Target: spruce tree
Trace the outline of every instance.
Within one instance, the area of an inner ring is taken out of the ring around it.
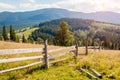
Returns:
[[[9,39],[7,31],[5,24],[3,27],[3,31],[2,35],[5,41],[9,40]]]
[[[14,41],[13,40],[13,29],[11,24],[10,26],[10,40]]]
[[[68,23],[63,21],[64,22],[61,22],[57,32],[56,39],[59,45],[64,46],[70,46],[74,44],[74,37],[73,33],[69,30],[69,26]]]
[[[23,33],[22,40],[23,43],[27,43],[27,41]]]
[[[10,26],[10,40],[13,41],[17,42],[17,37],[15,31],[12,26],[11,24]]]

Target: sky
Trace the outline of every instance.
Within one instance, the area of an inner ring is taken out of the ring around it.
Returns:
[[[17,12],[31,11],[34,10],[46,8],[58,8],[67,9],[71,11],[84,12],[88,13],[91,12],[106,11],[119,12],[120,14],[120,0],[0,0],[0,12],[6,11]]]

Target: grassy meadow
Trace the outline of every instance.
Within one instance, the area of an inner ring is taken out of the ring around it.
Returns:
[[[20,31],[17,31],[17,35],[20,36],[22,36],[24,34],[26,38],[30,37],[28,36],[32,34],[31,33],[40,28],[34,27],[36,28],[34,28],[24,28]]]
[[[36,44],[26,43],[22,43],[10,42],[0,41],[0,50],[3,49],[19,49],[24,48],[22,49],[27,48],[43,48],[44,46],[45,45]],[[57,46],[49,45],[48,49],[51,50],[52,49],[56,49],[61,48],[63,47]]]
[[[47,69],[43,69],[42,64],[31,67],[24,69],[10,72],[2,74],[0,74],[0,80],[91,80],[90,78],[85,75],[87,74],[85,74],[80,71],[79,72],[79,68],[83,67],[84,68],[88,71],[90,71],[89,68],[93,68],[94,69],[103,75],[103,78],[99,80],[120,80],[120,51],[118,50],[94,50],[89,50],[89,54],[87,56],[83,55],[85,50],[81,48],[79,48],[79,54],[77,61],[76,59],[76,63],[74,59],[68,59],[68,60],[56,63],[50,65],[50,67],[47,71]],[[19,62],[7,63],[0,64],[0,70],[8,69],[11,68],[21,66],[35,62],[39,61],[41,60],[37,59],[35,60],[23,61]],[[3,56],[2,54],[0,58],[8,58],[19,57],[32,56],[41,55],[41,53],[30,53],[26,54],[22,53],[24,54],[5,55]],[[68,47],[66,50],[58,51],[59,52],[50,53],[50,55],[58,54],[64,52],[71,50]],[[61,57],[55,59],[58,60],[62,58],[65,58],[73,56],[74,55],[68,55]],[[111,74],[112,74],[112,77],[110,78],[106,77]],[[53,46],[49,49],[55,49],[55,45],[53,48]],[[56,49],[58,48],[57,46]]]

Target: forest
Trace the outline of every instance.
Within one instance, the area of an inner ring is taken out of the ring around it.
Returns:
[[[16,32],[13,27],[14,26],[10,25],[10,29],[7,29],[5,25],[3,27],[3,32],[0,37],[1,40],[5,40],[5,41],[9,40],[17,42],[19,42],[21,41],[25,43],[31,43],[42,44],[47,38],[49,43],[49,44],[65,46],[69,46],[74,45],[77,43],[80,46],[85,46],[86,41],[88,41],[88,46],[102,46],[104,48],[109,49],[113,49],[120,50],[120,26],[115,24],[113,24],[102,22],[91,20],[84,19],[70,18],[61,18],[63,19],[58,19],[45,22],[40,23],[39,25],[35,25],[35,26],[31,28],[35,29],[33,28],[39,28],[34,30],[36,31],[30,32],[30,34],[27,38],[23,33],[22,37],[16,34]],[[64,36],[59,36],[62,34]],[[10,32],[7,32],[7,30],[9,31],[10,30]],[[72,43],[67,43],[67,42],[71,42]],[[70,41],[68,40],[72,40],[72,42]],[[64,38],[65,36],[65,40]],[[60,39],[62,40],[59,40]]]
[[[31,36],[36,42],[38,38],[41,38],[43,40],[48,39],[49,43],[51,44],[55,44],[55,39],[57,31],[61,22],[64,21],[68,23],[70,30],[74,35],[75,39],[79,45],[79,46],[83,46],[85,45],[85,41],[88,37],[89,46],[97,46],[101,45],[99,46],[104,46],[104,48],[111,49],[120,49],[120,26],[118,25],[108,23],[100,22],[92,20],[81,19],[69,18],[65,18],[61,19],[58,19],[42,23],[39,24],[39,29],[33,32]]]

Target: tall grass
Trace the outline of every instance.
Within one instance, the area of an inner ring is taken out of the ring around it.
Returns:
[[[110,50],[103,50],[99,51],[95,50],[97,51],[91,51],[87,56],[79,55],[78,58],[75,63],[75,59],[69,59],[65,61],[60,62],[52,64],[48,70],[46,69],[42,69],[44,68],[39,65],[38,65],[25,69],[14,71],[2,74],[0,74],[0,80],[91,80],[91,79],[87,77],[84,73],[80,72],[78,69],[82,67],[89,71],[89,68],[92,68],[96,70],[103,75],[103,78],[100,80],[120,80],[120,51]],[[25,61],[12,63],[0,64],[0,70],[9,68],[19,66],[28,64],[34,62],[39,61],[41,60],[35,59],[37,60]],[[54,59],[57,60],[64,58],[73,56],[72,54],[68,55]],[[109,78],[106,76],[110,74],[114,75],[113,76],[113,78]],[[84,50],[80,49],[79,53],[82,53],[83,55]],[[57,52],[58,55],[58,53],[62,53],[61,52]],[[53,53],[53,54],[57,54],[56,53]],[[52,54],[51,52],[51,56]]]

